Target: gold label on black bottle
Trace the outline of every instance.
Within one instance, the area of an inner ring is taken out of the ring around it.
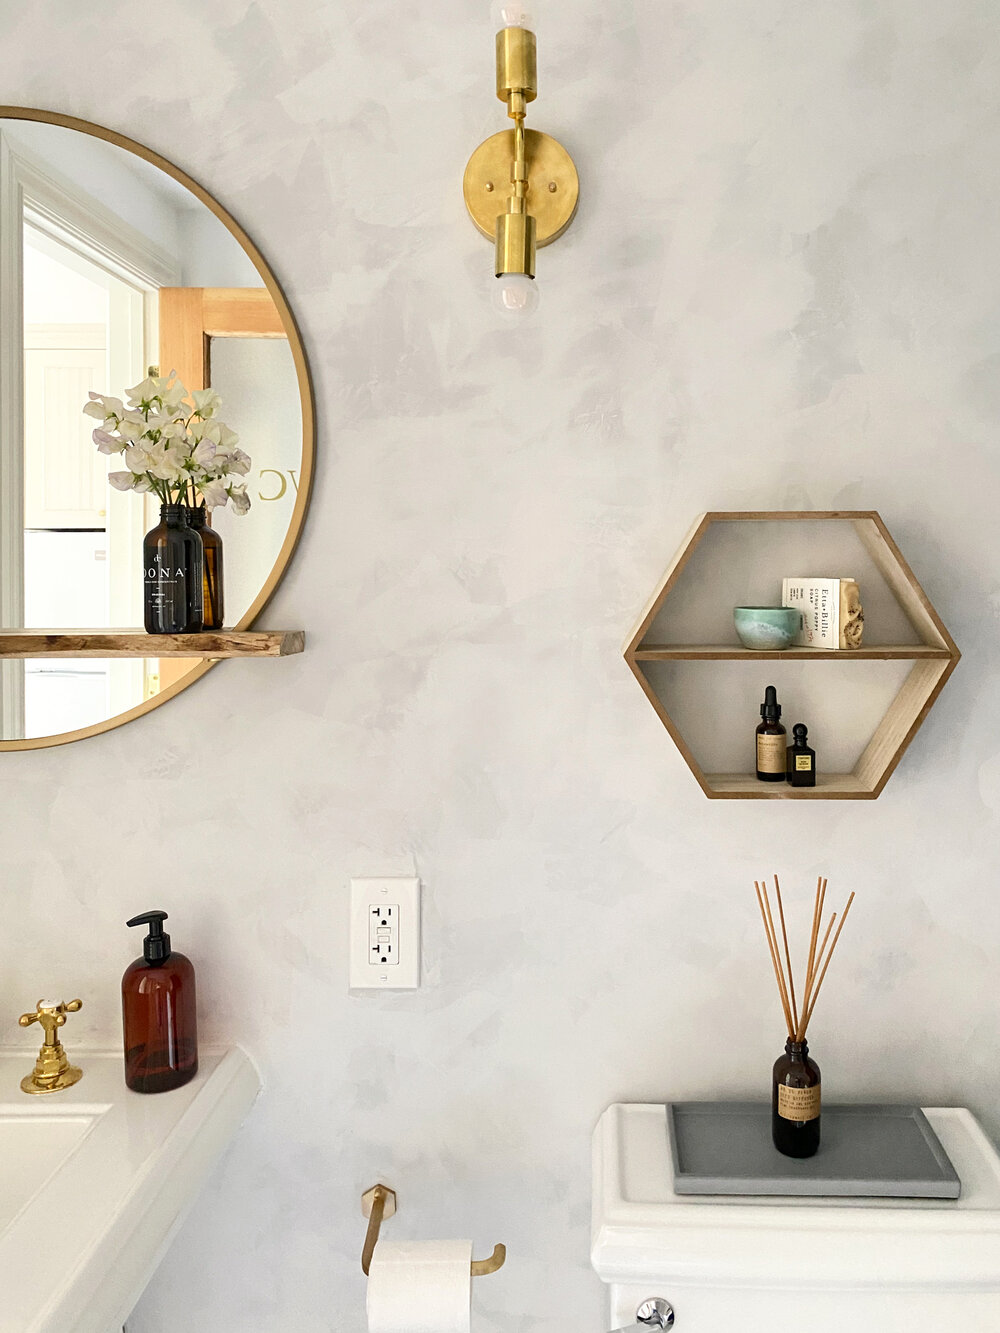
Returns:
[[[780,1083],[777,1089],[778,1099],[778,1116],[784,1119],[799,1122],[805,1122],[820,1117],[821,1091],[820,1085],[808,1088],[788,1087]]]
[[[810,771],[812,766],[812,758],[808,755],[795,755],[795,767],[797,771]]]
[[[779,774],[784,774],[786,770],[786,748],[787,744],[785,735],[769,735],[765,734],[756,736],[757,748],[757,756],[756,765],[759,772]]]

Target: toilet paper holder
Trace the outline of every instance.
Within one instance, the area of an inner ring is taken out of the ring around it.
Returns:
[[[383,1220],[393,1216],[397,1209],[396,1192],[382,1184],[378,1184],[362,1194],[362,1213],[369,1221],[362,1254],[362,1267],[365,1277],[369,1275],[370,1265]],[[497,1243],[490,1258],[471,1261],[471,1273],[473,1277],[486,1275],[496,1272],[504,1265],[507,1250],[503,1244]]]

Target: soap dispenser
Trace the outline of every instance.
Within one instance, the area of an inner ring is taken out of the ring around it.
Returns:
[[[195,979],[193,964],[183,954],[171,950],[170,936],[163,932],[163,923],[168,914],[162,911],[151,911],[129,919],[127,926],[148,926],[148,932],[143,945],[143,956],[129,965],[122,978],[122,998],[126,1084],[132,1090],[143,1093],[164,1092],[181,1086],[194,1077],[198,1069]]]

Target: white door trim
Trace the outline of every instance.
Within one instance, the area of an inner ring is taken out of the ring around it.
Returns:
[[[21,190],[27,219],[42,231],[54,235],[61,244],[70,246],[107,271],[144,290],[180,285],[180,270],[173,257],[119,218],[108,208],[49,166],[34,159],[21,148],[7,146]]]

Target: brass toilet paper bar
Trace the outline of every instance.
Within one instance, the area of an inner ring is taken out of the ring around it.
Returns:
[[[365,1277],[369,1275],[370,1265],[383,1220],[393,1216],[397,1207],[395,1191],[382,1184],[378,1184],[362,1194],[362,1213],[369,1220],[362,1256],[362,1267]],[[487,1275],[496,1272],[503,1266],[506,1256],[505,1245],[497,1243],[489,1259],[471,1261],[472,1277]]]

